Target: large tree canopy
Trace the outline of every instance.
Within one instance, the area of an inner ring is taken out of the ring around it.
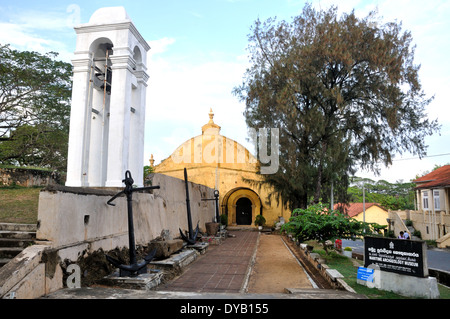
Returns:
[[[402,32],[401,23],[381,24],[373,12],[361,20],[353,12],[338,17],[336,7],[323,11],[317,11],[307,4],[300,15],[294,18],[291,24],[285,21],[277,22],[275,17],[264,22],[256,21],[249,36],[249,51],[252,65],[247,71],[242,85],[235,88],[234,92],[246,104],[245,117],[249,127],[280,128],[280,170],[275,174],[265,176],[265,181],[272,185],[285,202],[291,202],[291,208],[306,207],[312,197],[314,202],[328,198],[329,189],[332,182],[341,202],[346,200],[346,192],[350,177],[358,167],[379,171],[379,163],[390,165],[394,154],[407,151],[420,156],[426,155],[425,136],[430,135],[439,129],[437,122],[427,119],[426,108],[432,98],[427,97],[421,87],[418,74],[419,66],[413,63],[414,49],[410,32]]]
[[[0,45],[0,163],[7,163],[23,165],[30,165],[63,169],[66,164],[67,142],[69,125],[72,69],[71,64],[55,60],[57,54],[52,52],[43,55],[36,52],[20,51],[12,49],[7,45]]]

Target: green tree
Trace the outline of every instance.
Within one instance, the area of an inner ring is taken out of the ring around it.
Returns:
[[[426,154],[425,137],[439,130],[438,122],[427,120],[425,108],[431,101],[422,90],[418,76],[419,66],[414,64],[414,49],[410,32],[402,32],[401,24],[395,23],[380,24],[374,12],[362,19],[357,18],[353,12],[337,17],[337,7],[324,11],[317,11],[307,4],[300,15],[290,23],[272,18],[264,22],[256,21],[249,36],[250,67],[246,73],[242,84],[234,89],[234,93],[246,104],[245,114],[247,126],[255,128],[280,128],[279,170],[276,174],[264,175],[265,182],[273,186],[280,198],[290,203],[292,209],[298,207],[305,208],[309,202],[327,201],[331,182],[338,191],[338,201],[348,202],[347,191],[349,180],[358,167],[379,172],[379,164],[390,165],[394,153],[406,151],[422,156]]]
[[[154,173],[154,167],[147,165],[145,165],[143,170],[144,178],[143,176],[144,183],[150,183],[150,181],[146,179],[148,178],[150,174]]]
[[[363,202],[363,184],[364,186],[364,193],[365,201],[378,203],[387,209],[396,210],[414,209],[414,191],[415,183],[405,183],[401,181],[397,181],[396,183],[390,183],[384,180],[376,181],[366,178],[353,177],[352,184],[348,189],[349,198],[350,202]]]
[[[43,124],[38,124],[33,126],[29,125],[23,125],[11,132],[10,138],[0,143],[0,148],[1,160],[3,164],[10,164],[22,166],[37,166],[47,168],[51,168],[60,171],[65,171],[67,159],[67,150],[68,132],[65,130],[56,130]]]
[[[305,209],[295,209],[289,221],[282,226],[282,230],[293,235],[297,239],[301,242],[309,240],[316,240],[323,245],[326,252],[328,253],[327,246],[325,242],[329,240],[332,241],[339,238],[353,238],[356,236],[361,236],[372,231],[372,227],[367,223],[360,222],[338,211],[333,211],[326,208],[322,203],[312,205]]]
[[[0,163],[7,163],[64,169],[66,161],[70,111],[71,85],[72,66],[68,63],[56,60],[57,53],[51,52],[44,55],[34,52],[13,50],[7,45],[0,45]]]

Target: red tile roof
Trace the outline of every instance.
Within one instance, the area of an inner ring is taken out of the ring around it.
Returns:
[[[345,213],[350,217],[354,217],[363,212],[364,208],[362,203],[352,203],[346,204],[338,203],[334,205],[334,210],[337,210],[339,206],[343,206],[344,208],[344,213]],[[380,208],[384,209],[380,204],[376,203],[365,203],[365,206],[366,212],[369,207],[376,206],[380,207]]]
[[[450,187],[450,165],[445,165],[413,181],[413,182],[417,184],[417,189],[424,188],[448,187]]]

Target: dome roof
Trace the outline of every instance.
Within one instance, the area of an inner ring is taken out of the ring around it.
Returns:
[[[214,114],[211,108],[209,114],[209,122],[202,126],[202,134],[191,138],[182,143],[170,156],[157,165],[157,172],[175,168],[173,165],[187,166],[194,167],[199,166],[203,167],[210,166],[216,167],[217,165],[234,169],[238,169],[255,170],[258,162],[256,158],[244,146],[237,142],[220,134],[221,127],[213,121]],[[152,154],[151,163],[154,161]]]
[[[94,12],[89,21],[90,24],[101,24],[117,22],[130,20],[130,19],[124,7],[118,6],[120,7],[107,7],[101,8]]]

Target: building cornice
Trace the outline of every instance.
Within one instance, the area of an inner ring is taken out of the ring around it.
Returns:
[[[120,23],[102,24],[85,24],[74,27],[76,33],[78,34],[98,32],[112,31],[123,30],[129,30],[136,38],[142,46],[146,51],[150,50],[150,46],[145,40],[136,28],[131,20],[126,20]]]

